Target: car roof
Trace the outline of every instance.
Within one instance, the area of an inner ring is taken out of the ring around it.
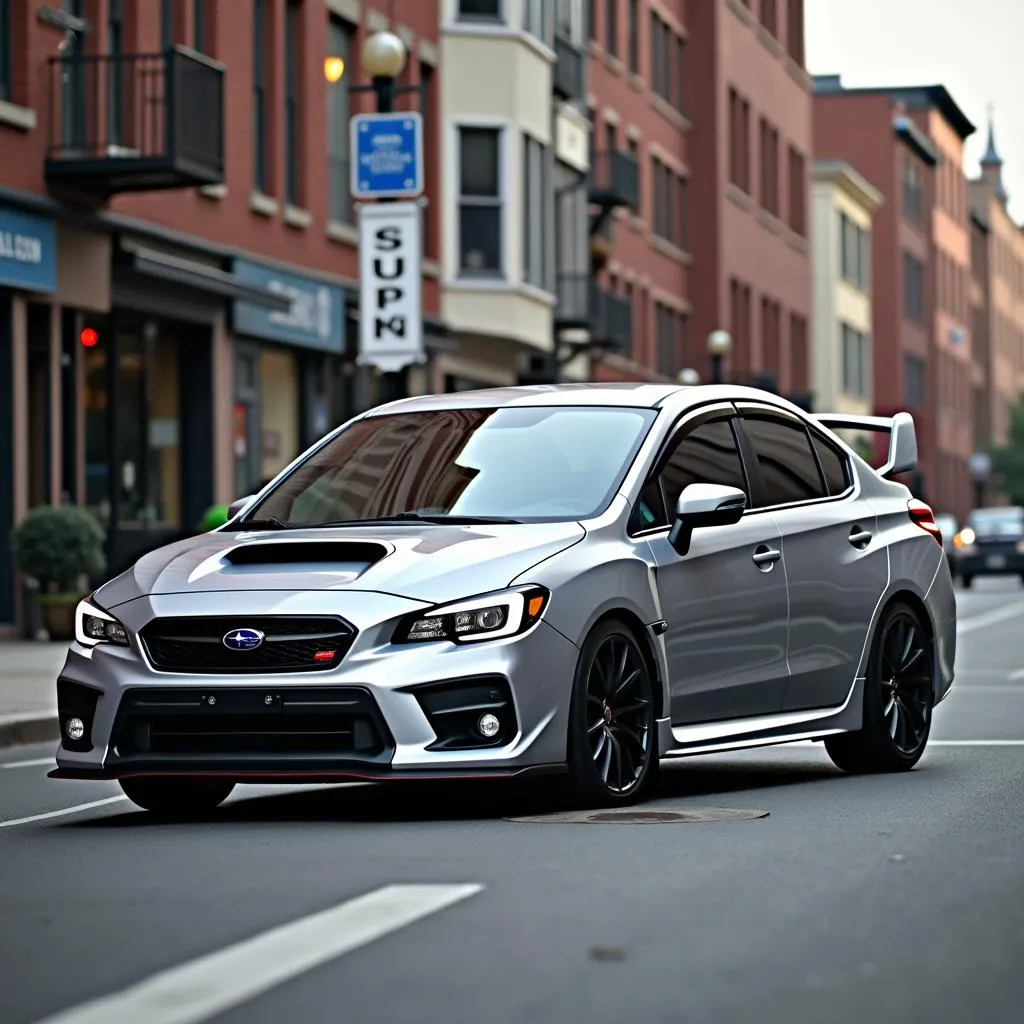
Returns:
[[[372,417],[402,412],[424,412],[476,408],[566,406],[609,406],[655,409],[670,407],[676,412],[712,401],[735,401],[752,400],[765,402],[799,413],[798,407],[774,394],[750,387],[723,385],[686,386],[670,384],[616,382],[612,383],[577,383],[503,387],[410,397],[375,407],[365,415]]]

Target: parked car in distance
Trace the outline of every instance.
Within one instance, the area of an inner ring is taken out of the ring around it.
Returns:
[[[935,516],[936,524],[940,531],[943,549],[946,555],[947,561],[951,574],[954,578],[957,574],[956,561],[956,550],[955,539],[959,531],[959,527],[956,517],[948,513],[940,513]]]
[[[1024,507],[1018,506],[977,508],[969,514],[966,524],[954,538],[957,570],[963,585],[970,588],[975,577],[1018,575],[1024,583]]]

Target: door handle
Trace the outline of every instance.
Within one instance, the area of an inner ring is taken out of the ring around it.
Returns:
[[[752,560],[759,570],[763,572],[767,572],[771,570],[776,562],[782,557],[781,551],[770,547],[767,545],[759,545],[755,550],[752,556]]]
[[[870,542],[873,536],[871,532],[865,530],[857,524],[852,529],[849,536],[849,543],[856,548],[861,549],[865,548]]]

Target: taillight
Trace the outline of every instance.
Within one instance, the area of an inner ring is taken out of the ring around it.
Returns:
[[[912,521],[923,530],[931,535],[941,547],[942,539],[941,531],[935,521],[931,507],[922,501],[912,498],[908,503],[909,514]]]

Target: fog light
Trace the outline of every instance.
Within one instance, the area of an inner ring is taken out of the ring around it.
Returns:
[[[82,739],[84,735],[85,729],[84,722],[79,718],[73,717],[67,720],[65,730],[66,734],[69,739],[76,742]]]
[[[495,737],[500,730],[500,721],[494,714],[486,713],[479,718],[477,726],[478,730],[482,736],[489,739]]]

